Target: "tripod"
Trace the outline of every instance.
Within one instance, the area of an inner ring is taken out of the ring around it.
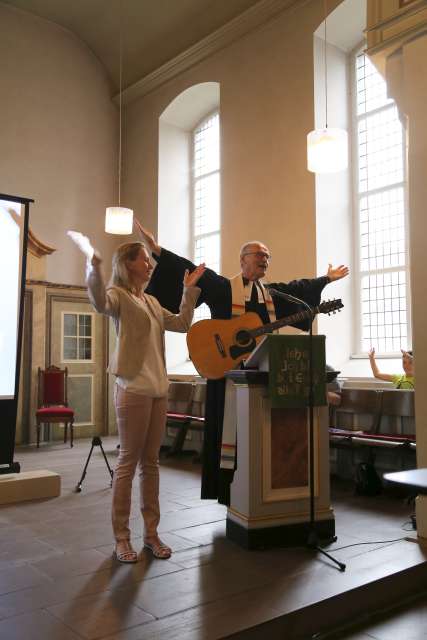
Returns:
[[[345,571],[346,565],[336,559],[324,550],[320,545],[320,539],[316,528],[315,513],[314,478],[314,393],[313,366],[313,343],[312,326],[314,318],[313,310],[305,301],[270,287],[267,287],[270,293],[295,304],[301,304],[309,311],[309,396],[308,400],[309,412],[309,480],[310,518],[307,533],[306,546],[322,554],[328,558],[338,566],[340,571]],[[335,542],[337,538],[335,536],[326,541],[329,543]]]
[[[86,475],[86,471],[94,448],[95,446],[99,446],[101,450],[103,456],[111,479],[110,482],[110,487],[112,486],[113,476],[113,472],[110,466],[104,450],[102,444],[101,438],[97,436],[92,438],[91,448],[86,461],[81,477],[75,488],[75,492],[81,492],[82,483]]]

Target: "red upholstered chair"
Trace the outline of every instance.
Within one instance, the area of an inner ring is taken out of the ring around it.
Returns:
[[[41,424],[59,423],[64,425],[64,443],[67,442],[68,425],[70,425],[70,446],[73,447],[73,434],[74,412],[68,405],[67,398],[67,386],[68,368],[62,369],[52,365],[44,370],[38,367],[38,408],[36,412],[37,430],[37,447],[39,447]]]

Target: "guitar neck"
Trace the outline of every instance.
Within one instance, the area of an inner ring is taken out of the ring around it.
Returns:
[[[311,313],[307,310],[299,312],[276,321],[271,323],[266,324],[256,329],[250,330],[249,332],[253,337],[257,337],[266,333],[270,333],[284,326],[291,325],[300,322],[316,315],[318,307],[314,307]]]

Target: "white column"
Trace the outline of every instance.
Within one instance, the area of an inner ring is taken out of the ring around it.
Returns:
[[[407,116],[408,154],[409,241],[410,249],[410,282],[412,298],[412,312],[413,344],[416,367],[416,419],[417,463],[418,467],[427,467],[427,335],[426,331],[427,319],[427,137],[427,35],[423,34],[404,44],[386,59],[386,78],[388,86],[402,113]],[[419,537],[427,539],[427,496],[417,498],[417,528]]]

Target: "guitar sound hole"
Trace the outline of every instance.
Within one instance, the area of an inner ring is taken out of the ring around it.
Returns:
[[[241,330],[236,333],[236,343],[241,346],[245,346],[249,345],[252,341],[252,338],[249,332],[245,330]]]

